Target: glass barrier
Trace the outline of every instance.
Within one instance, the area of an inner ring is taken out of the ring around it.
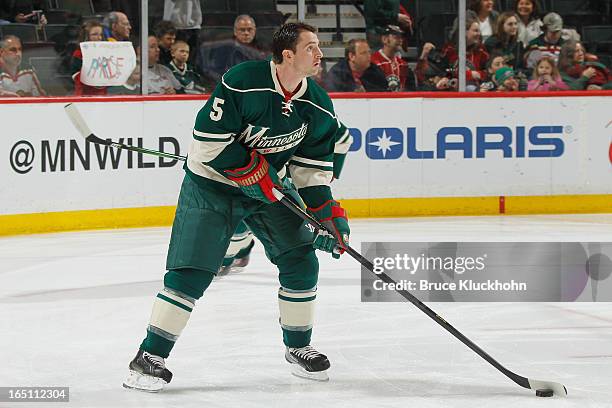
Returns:
[[[273,32],[286,21],[297,21],[297,0],[148,0],[148,15],[141,16],[139,2],[102,0],[21,0],[0,2],[0,96],[91,96],[141,94],[140,40],[141,22],[146,22],[149,34],[147,52],[149,64],[145,86],[148,94],[188,94],[209,93],[226,70],[242,61],[270,59]],[[479,92],[532,90],[537,91],[611,89],[612,35],[611,0],[467,0],[466,31],[466,90]],[[458,91],[458,0],[359,0],[307,1],[306,22],[317,27],[324,57],[316,81],[330,92],[386,91]]]

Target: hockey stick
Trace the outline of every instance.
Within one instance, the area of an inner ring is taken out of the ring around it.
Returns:
[[[517,384],[524,388],[536,390],[536,395],[545,397],[554,395],[567,396],[567,389],[560,383],[539,380],[527,378],[510,371],[444,319],[406,290],[397,289],[396,283],[393,279],[383,272],[377,274],[374,271],[374,267],[372,263],[351,247],[347,245],[345,251],[350,255],[369,271],[376,274],[377,277],[386,283],[393,284],[397,293],[410,302],[481,357]],[[322,229],[328,231],[320,222],[282,194],[279,190],[273,189],[273,193],[278,200],[294,213],[317,229]]]
[[[75,127],[84,138],[89,142],[113,147],[118,149],[122,149],[162,157],[185,161],[186,157],[148,149],[140,147],[128,145],[121,143],[99,138],[91,131],[74,104],[71,103],[64,106],[68,116]]]
[[[410,302],[463,343],[509,378],[522,387],[536,390],[536,396],[552,396],[552,394],[567,396],[567,389],[561,383],[531,379],[521,376],[506,368],[431,309],[406,290],[394,289],[397,293]],[[67,104],[64,109],[75,127],[86,140],[90,142],[143,153],[185,161],[185,157],[123,144],[99,138],[91,131],[77,109],[73,104]],[[329,231],[315,218],[302,209],[277,189],[273,189],[273,193],[277,199],[291,211],[315,228]],[[378,274],[375,273],[373,264],[350,246],[344,250],[369,271],[376,274],[378,278],[389,284],[397,284],[394,280],[383,272]]]

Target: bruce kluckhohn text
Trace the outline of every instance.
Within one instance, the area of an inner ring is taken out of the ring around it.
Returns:
[[[503,291],[507,292],[511,291],[516,292],[527,291],[527,282],[518,282],[514,280],[506,281],[494,280],[476,281],[469,279],[464,279],[457,282],[430,282],[424,279],[416,281],[406,280],[400,280],[396,282],[389,283],[378,280],[373,281],[372,286],[375,291],[392,291],[396,290],[421,291],[478,291],[482,292],[489,291],[496,292]]]

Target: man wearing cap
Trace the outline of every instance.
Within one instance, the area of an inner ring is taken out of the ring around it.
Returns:
[[[497,91],[519,91],[519,82],[516,78],[516,75],[513,69],[509,67],[503,67],[498,69],[495,73],[494,78],[497,85]]]
[[[379,67],[384,72],[388,86],[388,91],[396,91],[415,90],[416,86],[414,74],[410,70],[407,63],[398,54],[402,46],[404,33],[397,25],[387,25],[384,30],[381,36],[382,48],[371,55],[371,62]]]
[[[525,58],[527,68],[533,68],[542,56],[551,56],[556,61],[559,56],[561,48],[564,42],[562,38],[563,21],[561,16],[557,13],[551,12],[544,16],[543,20],[543,28],[544,32],[538,37],[530,42],[526,53]]]

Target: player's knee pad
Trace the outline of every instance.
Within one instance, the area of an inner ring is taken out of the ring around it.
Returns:
[[[282,328],[289,331],[305,332],[313,328],[314,316],[314,309],[316,297],[316,287],[305,290],[293,290],[281,287],[278,292],[278,296],[280,316],[280,323]]]
[[[173,342],[177,340],[187,323],[191,313],[195,305],[195,299],[181,292],[166,287],[159,293],[155,299],[148,329],[151,332]]]
[[[164,286],[173,290],[184,294],[187,296],[196,300],[200,298],[213,280],[214,274],[208,271],[197,269],[174,269],[167,272],[164,277]]]
[[[308,290],[317,286],[319,265],[312,245],[306,245],[294,249],[278,257],[275,262],[279,270],[279,280],[282,287],[294,290]]]

